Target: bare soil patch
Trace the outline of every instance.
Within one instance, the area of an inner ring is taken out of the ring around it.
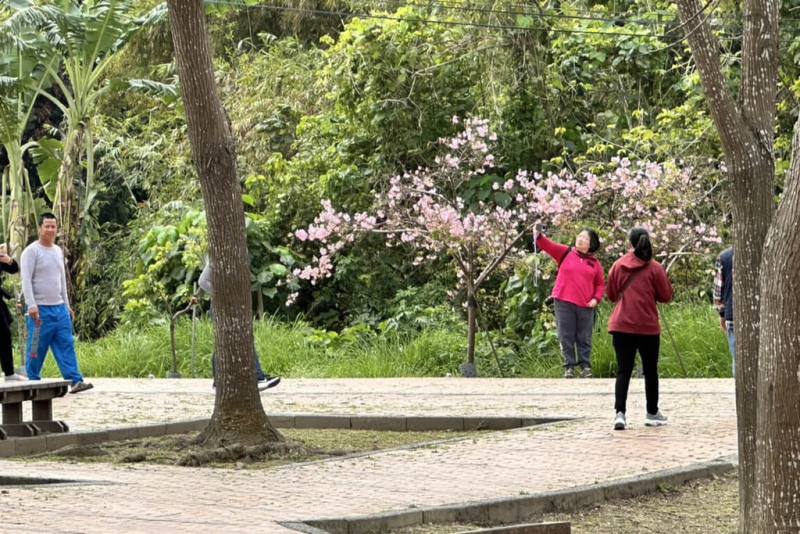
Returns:
[[[328,429],[283,429],[282,433],[288,440],[282,443],[268,443],[251,447],[236,444],[214,449],[204,449],[195,445],[196,433],[68,447],[34,456],[36,458],[54,461],[91,463],[96,462],[123,464],[147,463],[151,464],[261,469],[292,463],[310,461],[399,447],[416,446],[436,447],[442,441],[465,437],[475,433],[442,431],[432,432],[394,432]]]
[[[529,517],[523,522],[571,521],[573,534],[633,534],[652,533],[715,534],[732,534],[737,531],[738,509],[738,479],[734,473],[711,480],[693,481],[679,487],[662,487],[655,493],[635,498],[613,501],[573,513],[546,514]],[[426,525],[393,531],[394,534],[450,534],[487,527],[474,524]]]

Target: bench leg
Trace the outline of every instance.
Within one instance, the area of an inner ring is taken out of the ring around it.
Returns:
[[[65,422],[61,421],[35,421],[28,424],[31,426],[37,431],[37,434],[52,433],[63,433],[69,431],[69,427]]]
[[[6,403],[2,405],[3,423],[5,425],[14,425],[22,423],[22,402]]]
[[[32,418],[34,422],[43,421],[52,421],[53,417],[51,399],[46,399],[44,400],[36,400],[32,401]]]
[[[0,427],[7,436],[16,437],[29,437],[38,435],[39,431],[31,424],[4,424]]]

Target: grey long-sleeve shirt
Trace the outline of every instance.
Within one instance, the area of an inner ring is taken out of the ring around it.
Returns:
[[[213,288],[212,284],[213,268],[211,261],[209,259],[200,275],[198,282],[198,286],[205,292],[210,296],[213,296]]]
[[[21,257],[20,268],[24,298],[29,309],[41,305],[57,305],[64,304],[69,305],[63,253],[58,245],[46,246],[42,245],[39,241],[35,241],[25,248]]]

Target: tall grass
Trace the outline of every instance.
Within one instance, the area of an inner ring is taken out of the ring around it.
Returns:
[[[377,334],[366,329],[338,334],[316,330],[301,322],[289,324],[266,319],[255,324],[256,345],[264,369],[269,373],[289,377],[387,377],[456,375],[466,353],[466,331],[460,328],[429,329],[413,335],[403,335],[393,332]],[[708,305],[674,304],[662,308],[663,320],[675,341],[674,347],[665,329],[662,333],[660,370],[663,377],[728,377],[731,373],[726,338],[719,329],[717,316]],[[144,328],[121,327],[102,339],[77,344],[81,369],[86,376],[128,377],[164,377],[172,364],[168,326],[151,326]],[[477,362],[480,376],[558,377],[563,371],[557,340],[552,332],[525,347],[515,349],[503,342],[501,335],[495,331],[491,335],[496,351],[492,351],[486,335],[479,334]],[[195,323],[195,350],[192,358],[192,323],[183,319],[177,327],[178,371],[185,377],[211,377],[212,326],[206,319]],[[606,332],[607,317],[612,308],[605,306],[600,311],[593,341],[593,369],[596,376],[612,377],[617,370],[610,336]],[[60,376],[52,358],[48,357],[43,376]]]
[[[662,328],[659,367],[660,376],[670,378],[688,377],[699,378],[731,377],[731,359],[728,349],[726,335],[719,329],[719,317],[710,305],[676,303],[660,307]],[[592,366],[594,375],[600,377],[614,377],[616,373],[616,361],[611,335],[607,333],[608,318],[613,308],[606,304],[600,307],[593,337]],[[525,376],[556,377],[563,375],[563,363],[557,343],[554,338],[547,351],[537,350],[526,351],[522,358],[524,362],[521,373]],[[636,364],[640,367],[638,356]]]

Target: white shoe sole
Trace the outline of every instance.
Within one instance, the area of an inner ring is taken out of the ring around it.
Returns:
[[[667,421],[662,421],[646,420],[644,424],[649,427],[658,427],[667,425]]]

